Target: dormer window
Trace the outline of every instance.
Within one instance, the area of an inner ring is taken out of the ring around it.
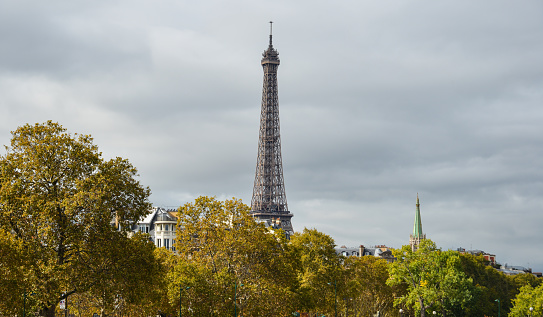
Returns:
[[[142,233],[149,233],[149,226],[144,224],[140,224],[139,227],[139,231]]]

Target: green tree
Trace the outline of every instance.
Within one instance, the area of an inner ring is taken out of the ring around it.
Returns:
[[[488,265],[488,261],[485,260],[482,255],[476,256],[469,254],[459,254],[462,270],[466,275],[472,279],[476,289],[474,293],[474,299],[477,305],[471,305],[465,309],[465,316],[498,316],[498,307],[497,298],[500,302],[501,315],[506,316],[509,312],[513,298],[518,293],[519,289],[524,283],[532,280],[531,276],[521,277],[515,277],[507,276],[503,273]]]
[[[6,146],[7,154],[0,157],[0,229],[10,233],[14,241],[11,251],[21,257],[23,271],[25,275],[17,290],[21,296],[18,304],[22,307],[23,290],[32,293],[39,306],[41,316],[55,316],[55,307],[59,301],[75,293],[83,293],[104,282],[105,270],[115,271],[124,270],[124,266],[103,267],[101,263],[110,261],[112,253],[104,251],[121,247],[132,223],[146,214],[150,207],[148,200],[150,190],[141,186],[136,179],[137,171],[127,160],[120,158],[104,160],[89,135],[71,135],[59,124],[49,121],[43,124],[25,125],[12,132],[11,146]]]
[[[423,240],[416,251],[412,251],[409,245],[393,251],[396,261],[389,267],[390,277],[387,281],[388,285],[394,285],[407,284],[407,294],[399,298],[394,302],[397,304],[401,303],[411,307],[420,312],[421,317],[426,316],[426,310],[432,308],[441,310],[444,317],[447,312],[459,306],[464,308],[472,299],[474,290],[471,279],[461,270],[458,252],[452,251],[440,251],[432,240]]]
[[[531,316],[543,316],[543,284],[538,285],[540,286],[534,287],[528,283],[520,288],[520,292],[518,293],[516,297],[513,301],[514,304],[508,316],[516,317]],[[529,309],[532,308],[532,311]]]
[[[303,233],[295,233],[291,238],[291,243],[299,255],[301,268],[298,278],[300,284],[299,295],[299,305],[301,310],[308,312],[333,314],[335,312],[337,303],[336,298],[341,299],[346,291],[345,282],[343,275],[342,263],[343,257],[337,254],[335,250],[335,242],[331,237],[315,229],[310,229],[304,228]]]
[[[273,231],[253,219],[250,214],[250,209],[239,200],[235,199],[219,201],[214,198],[202,196],[197,198],[193,203],[188,203],[179,208],[176,247],[180,257],[170,277],[172,281],[169,288],[169,295],[171,302],[181,302],[184,313],[196,316],[230,316],[236,312],[249,316],[265,316],[284,315],[292,312],[294,308],[292,304],[296,288],[296,258],[291,250],[284,234],[281,230]]]

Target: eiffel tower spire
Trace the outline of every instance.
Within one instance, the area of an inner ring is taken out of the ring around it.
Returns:
[[[256,170],[251,207],[252,216],[263,221],[270,221],[276,227],[280,227],[289,235],[293,234],[293,229],[291,221],[292,215],[288,210],[284,184],[281,151],[277,78],[277,71],[280,63],[279,54],[274,48],[272,42],[272,22],[270,22],[270,32],[268,49],[264,51],[261,63],[264,73],[261,110],[258,150]]]

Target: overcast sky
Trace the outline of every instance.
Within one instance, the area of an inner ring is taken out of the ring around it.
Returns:
[[[292,0],[256,1],[252,0],[216,1],[148,0],[102,1],[0,1],[0,144],[8,145],[13,130],[26,123],[57,121],[72,133],[91,134],[106,158],[120,156],[131,161],[139,170],[141,183],[151,188],[153,205],[175,208],[203,194],[222,199],[236,197],[250,205],[256,163],[262,80],[261,54],[268,46],[269,20],[273,21],[273,41],[281,60],[278,74],[283,166],[287,199],[296,231],[313,227],[332,236],[338,245],[354,246],[384,244],[394,248],[408,243],[413,227],[417,192],[420,198],[424,234],[443,248],[480,249],[497,255],[499,263],[543,269],[543,2],[537,0],[428,1]]]

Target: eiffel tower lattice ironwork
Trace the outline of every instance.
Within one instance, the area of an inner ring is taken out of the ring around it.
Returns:
[[[271,23],[268,49],[264,51],[261,63],[264,71],[258,150],[255,179],[251,204],[251,213],[257,219],[270,222],[272,226],[282,228],[289,237],[293,232],[291,220],[293,215],[289,212],[286,199],[282,165],[280,131],[277,77],[277,72],[280,62],[277,50],[273,49],[272,40]]]

